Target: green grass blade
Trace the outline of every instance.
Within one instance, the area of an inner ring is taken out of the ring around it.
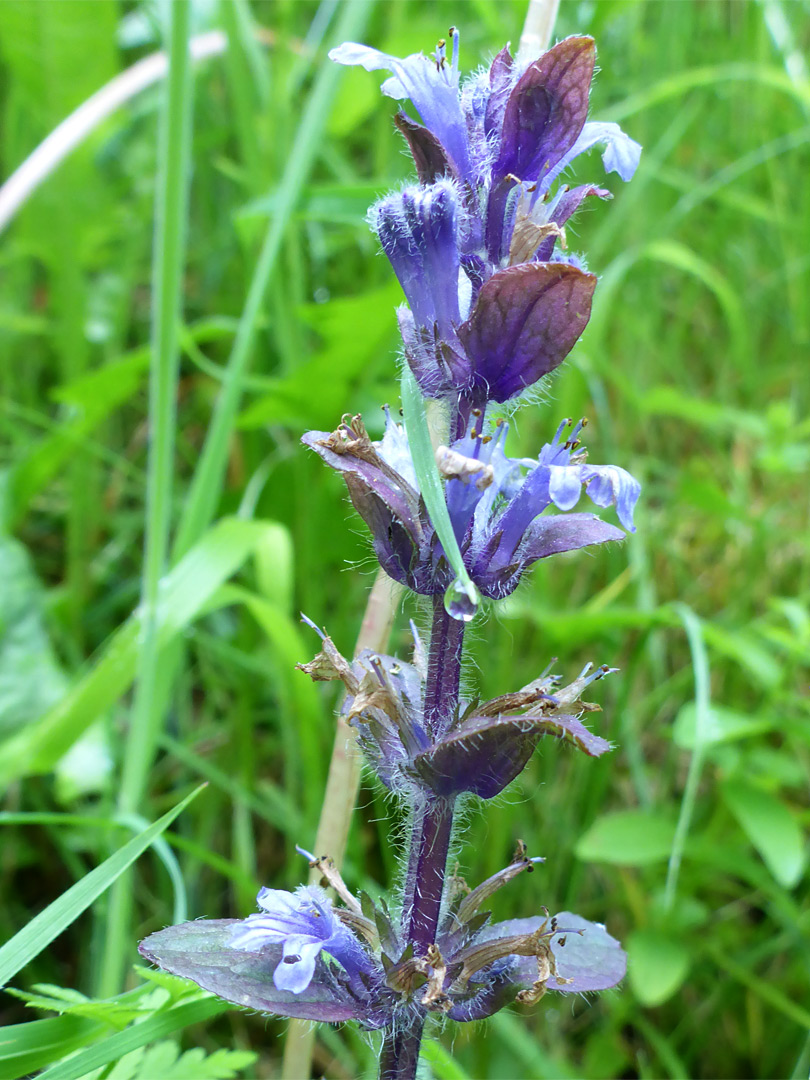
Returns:
[[[78,1080],[94,1070],[116,1061],[130,1052],[193,1024],[200,1023],[222,1013],[231,1006],[215,998],[199,999],[156,1014],[149,1019],[117,1033],[41,1074],[40,1080]]]
[[[201,785],[171,810],[76,883],[35,917],[0,949],[0,986],[6,985],[10,979],[43,950],[84,912],[153,842],[175,819],[206,785]]]
[[[156,194],[152,280],[153,306],[152,313],[149,418],[150,433],[144,554],[141,591],[143,616],[136,688],[128,735],[118,804],[121,811],[131,813],[138,811],[153,757],[161,715],[157,706],[161,584],[168,558],[173,480],[179,352],[178,330],[182,307],[182,276],[187,225],[193,95],[191,89],[189,46],[190,2],[183,0],[170,6],[170,34],[169,67],[158,137],[158,179]]]
[[[681,617],[687,637],[692,657],[694,675],[696,720],[695,743],[691,756],[668,866],[664,897],[665,910],[671,910],[675,900],[678,880],[684,849],[695,808],[710,722],[711,690],[709,662],[700,619],[687,605],[678,603],[675,607]]]
[[[223,382],[199,462],[189,490],[174,547],[175,558],[183,556],[214,518],[224,475],[229,445],[257,332],[263,302],[291,218],[321,145],[321,139],[341,72],[339,66],[327,62],[320,66],[304,110],[281,183],[277,208],[269,226],[250,286]],[[353,40],[361,36],[373,8],[372,4],[346,2],[335,32],[335,42]]]
[[[419,485],[428,513],[441,542],[447,559],[474,608],[478,602],[478,592],[465,567],[448,512],[442,483],[436,464],[423,397],[411,370],[406,364],[403,368],[401,387],[403,415],[411,453]]]
[[[6,1026],[0,1032],[0,1080],[13,1080],[30,1075],[46,1066],[87,1045],[110,1029],[102,1022],[76,1016],[61,1016],[53,1018]]]

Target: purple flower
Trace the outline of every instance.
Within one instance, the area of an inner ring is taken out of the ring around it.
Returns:
[[[308,988],[314,975],[316,962],[321,952],[337,961],[351,977],[363,972],[370,973],[372,965],[353,933],[340,921],[332,903],[322,890],[301,885],[294,893],[262,888],[256,900],[264,913],[251,915],[234,928],[231,941],[233,948],[250,952],[259,952],[267,945],[282,944],[282,957],[273,974],[273,981],[277,989],[300,994]]]
[[[546,445],[536,459],[507,457],[503,448],[509,426],[499,421],[488,435],[483,429],[482,417],[473,413],[464,437],[437,451],[437,463],[446,480],[445,495],[451,520],[470,576],[484,595],[497,599],[512,593],[529,565],[550,555],[624,537],[623,532],[590,513],[552,515],[551,510],[571,511],[584,490],[597,507],[616,506],[621,523],[632,532],[634,511],[641,485],[621,467],[589,465],[579,441],[584,421],[569,431],[570,421],[561,423],[552,443]],[[345,478],[353,504],[372,531],[375,551],[388,574],[417,592],[430,595],[443,592],[451,582],[449,568],[421,501],[404,431],[389,415],[384,440],[372,444],[358,416],[331,433],[309,432],[302,439]]]
[[[400,113],[395,122],[408,141],[422,186],[388,196],[372,210],[371,219],[411,307],[399,312],[406,357],[425,395],[436,397],[466,396],[477,404],[509,400],[559,366],[583,332],[589,319],[595,276],[585,273],[577,256],[554,253],[557,242],[565,246],[564,224],[587,196],[610,197],[609,191],[590,185],[549,190],[560,173],[579,155],[603,143],[605,167],[630,180],[642,149],[613,123],[586,123],[595,52],[591,37],[569,37],[520,71],[505,48],[486,72],[459,85],[457,30],[452,30],[453,62],[448,63],[443,42],[431,58],[418,53],[401,60],[362,45],[347,43],[329,54],[336,62],[388,69],[395,74],[382,85],[385,94],[412,99],[426,128]]]
[[[381,87],[383,93],[395,99],[410,99],[428,128],[442,144],[452,161],[459,176],[466,177],[469,172],[469,163],[466,124],[459,97],[459,69],[458,65],[459,33],[453,28],[451,32],[452,44],[452,56],[449,63],[446,54],[446,43],[441,39],[434,54],[428,57],[420,53],[399,59],[364,45],[348,42],[330,51],[329,56],[335,62],[346,65],[361,65],[368,71],[384,69],[392,72],[392,77],[386,80]]]

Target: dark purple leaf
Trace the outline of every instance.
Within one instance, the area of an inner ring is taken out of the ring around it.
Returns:
[[[422,531],[419,520],[418,495],[404,479],[382,460],[367,437],[341,444],[337,438],[338,433],[311,431],[302,436],[302,441],[322,457],[324,461],[337,471],[354,478],[355,482],[349,488],[353,504],[372,530],[379,523],[382,510],[380,503],[400,522],[414,541],[419,539]]]
[[[471,361],[476,385],[485,388],[490,398],[500,402],[508,400],[559,366],[568,354],[584,330],[589,319],[596,277],[563,263],[514,265],[498,272],[483,286],[469,320],[459,328],[459,336]]]
[[[267,1013],[316,1021],[338,1022],[353,1019],[368,1020],[361,1003],[340,986],[321,960],[317,963],[314,976],[308,988],[300,994],[277,990],[273,981],[273,973],[282,956],[282,945],[268,945],[256,953],[233,949],[229,943],[232,928],[238,924],[239,920],[199,920],[170,927],[149,936],[138,946],[141,955],[167,972],[190,979],[201,987],[234,1004]]]
[[[512,90],[505,109],[501,142],[498,158],[493,168],[493,179],[498,180],[512,174],[521,180],[540,181],[576,142],[587,117],[589,91],[594,68],[595,52],[593,40],[587,37],[571,37],[560,43],[530,65]]]
[[[536,560],[567,551],[574,550],[594,544],[626,539],[622,530],[604,521],[594,514],[586,513],[569,513],[569,514],[546,517],[541,516],[535,519],[526,531],[524,543],[520,551],[521,562],[527,565]]]
[[[492,798],[505,788],[525,767],[543,731],[543,722],[522,717],[473,717],[455,732],[451,732],[429,750],[417,756],[412,763],[413,770],[435,793],[444,797],[463,792],[472,792],[484,799]]]
[[[420,183],[426,185],[434,182],[444,176],[455,172],[450,163],[443,147],[438,138],[425,127],[412,119],[404,111],[394,115],[394,123],[406,140],[413,158]]]

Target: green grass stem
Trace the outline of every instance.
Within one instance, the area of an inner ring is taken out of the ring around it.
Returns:
[[[118,804],[120,812],[127,815],[138,813],[155,753],[162,715],[160,658],[160,591],[167,564],[171,526],[179,352],[179,328],[182,304],[182,284],[187,226],[193,101],[189,49],[190,5],[188,0],[178,0],[170,6],[169,72],[163,87],[163,100],[158,133],[158,173],[155,208],[153,262],[152,356],[150,366],[149,420],[150,436],[141,606],[142,622],[134,699],[126,745]],[[100,972],[100,986],[104,995],[118,990],[132,945],[129,939],[132,908],[132,884],[124,878],[110,896],[105,950]]]
[[[324,63],[319,69],[303,111],[280,184],[275,213],[271,219],[255,269],[201,455],[191,483],[175,541],[173,555],[175,560],[184,555],[214,518],[221,493],[230,442],[256,339],[263,304],[290,221],[321,145],[321,139],[341,71],[336,64]],[[334,41],[352,40],[361,35],[374,4],[348,1],[344,3],[334,36]]]

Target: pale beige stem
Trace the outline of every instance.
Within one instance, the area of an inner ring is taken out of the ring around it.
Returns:
[[[168,55],[161,51],[146,56],[120,73],[83,102],[56,127],[48,135],[0,186],[0,233],[8,225],[18,211],[38,188],[72,152],[121,107],[166,76],[168,69]],[[221,54],[227,49],[227,37],[221,30],[214,30],[190,38],[189,46],[191,57],[196,62]],[[256,38],[261,44],[269,45],[275,40],[271,31],[256,29]],[[300,51],[300,46],[293,42],[294,51]]]
[[[357,746],[355,729],[338,713],[335,739],[314,851],[315,856],[330,855],[339,870],[342,864],[361,778],[362,760]],[[355,656],[365,649],[382,652],[386,650],[395,615],[404,590],[380,569],[370,594],[355,648]],[[301,1080],[311,1075],[311,1062],[316,1030],[309,1022],[292,1019],[286,1035],[281,1080]],[[310,872],[310,884],[316,884],[322,876],[318,868]]]
[[[560,0],[530,0],[517,54],[517,60],[519,64],[526,64],[534,60],[547,50],[551,42],[554,25],[557,17]]]

